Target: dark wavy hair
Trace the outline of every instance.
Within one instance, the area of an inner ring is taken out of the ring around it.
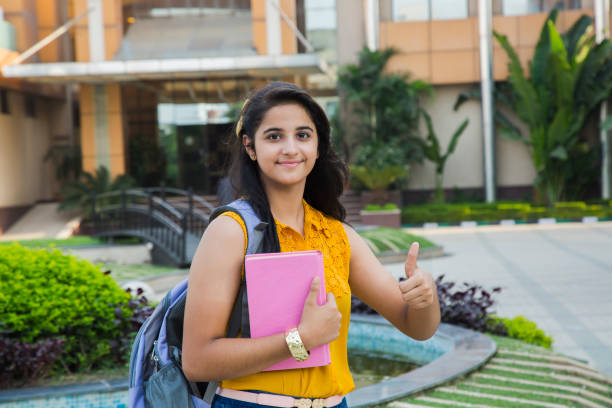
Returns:
[[[276,228],[267,197],[260,178],[260,171],[256,161],[251,160],[242,142],[244,134],[251,140],[251,145],[255,150],[254,136],[267,111],[275,106],[287,104],[298,104],[306,110],[315,125],[318,137],[318,157],[312,170],[306,180],[304,198],[307,203],[328,216],[344,222],[347,213],[339,200],[348,176],[347,167],[339,158],[331,146],[330,124],[324,111],[316,101],[305,91],[293,84],[282,82],[273,82],[255,92],[247,99],[233,135],[234,144],[229,176],[233,187],[237,194],[247,199],[260,219],[268,223],[264,236],[263,245],[264,252],[279,252],[280,248]]]

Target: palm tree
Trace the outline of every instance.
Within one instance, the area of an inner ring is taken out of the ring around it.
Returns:
[[[351,173],[365,187],[376,193],[376,200],[382,201],[386,200],[384,192],[391,184],[407,179],[410,163],[422,161],[423,153],[418,141],[419,104],[423,93],[431,94],[433,89],[430,84],[419,80],[410,81],[409,76],[393,73],[386,73],[385,68],[391,57],[397,53],[395,49],[373,50],[364,47],[360,53],[358,63],[342,67],[338,79],[338,87],[346,102],[348,117],[333,116],[334,133],[337,144],[341,145],[344,156],[352,162]],[[351,135],[351,140],[347,140],[347,135]]]
[[[500,136],[521,141],[529,147],[537,175],[534,184],[550,205],[563,198],[573,177],[579,177],[584,171],[585,157],[591,153],[587,141],[580,135],[588,117],[601,102],[609,97],[612,91],[612,45],[608,39],[596,44],[591,29],[592,19],[584,14],[565,34],[560,34],[555,25],[558,12],[555,8],[549,15],[541,31],[540,37],[529,65],[530,76],[524,72],[517,54],[505,36],[494,31],[494,36],[509,57],[509,76],[506,83],[497,86],[495,96],[498,108],[494,114]],[[499,108],[506,108],[514,112],[529,128],[529,135],[523,135],[518,128]],[[460,95],[455,105],[455,110],[468,99],[478,97],[478,92],[473,91]]]
[[[425,157],[430,161],[434,163],[436,167],[436,177],[434,201],[439,204],[444,203],[445,199],[443,187],[443,178],[445,165],[448,158],[454,151],[459,138],[469,123],[469,119],[465,119],[458,127],[453,134],[445,153],[443,154],[439,140],[435,132],[430,115],[425,110],[421,109],[421,112],[425,120],[428,129],[427,138],[427,143],[423,140],[419,139],[423,149]]]
[[[119,175],[113,181],[107,167],[101,166],[96,169],[94,173],[83,172],[77,180],[66,184],[62,189],[61,195],[62,197],[59,208],[61,210],[71,210],[76,209],[80,211],[83,216],[87,215],[91,208],[91,198],[92,194],[97,194],[129,188],[133,186],[133,180],[127,175]]]

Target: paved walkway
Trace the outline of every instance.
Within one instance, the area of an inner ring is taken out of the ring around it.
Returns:
[[[523,315],[534,321],[554,338],[553,350],[585,360],[612,377],[612,222],[592,224],[525,225],[508,227],[445,228],[411,230],[416,234],[422,235],[443,246],[450,256],[420,261],[419,266],[433,273],[434,277],[444,274],[446,279],[458,282],[475,282],[487,288],[502,287],[502,292],[496,296],[498,315],[505,317]],[[403,274],[403,264],[386,265],[394,275]]]
[[[4,234],[0,235],[0,241],[5,240],[20,240],[50,238],[66,238],[72,235],[73,231],[78,225],[78,219],[63,212],[58,211],[58,203],[42,203],[34,206],[29,211],[7,230]]]

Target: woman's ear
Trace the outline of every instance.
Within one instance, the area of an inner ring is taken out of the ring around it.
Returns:
[[[255,161],[256,160],[256,156],[255,151],[252,145],[252,140],[248,138],[248,136],[247,135],[243,135],[242,142],[245,149],[251,160]]]

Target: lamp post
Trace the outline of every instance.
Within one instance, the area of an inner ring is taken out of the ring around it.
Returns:
[[[479,0],[478,5],[480,71],[481,80],[483,140],[484,160],[484,177],[485,197],[487,202],[492,202],[496,200],[495,169],[495,150],[494,127],[493,111],[494,107],[493,94],[492,63],[492,12],[490,4],[490,0]]]
[[[611,176],[610,157],[610,143],[608,131],[600,130],[600,138],[602,146],[601,190],[602,199],[611,199],[611,184],[610,180]],[[609,0],[594,0],[594,7],[595,33],[597,44],[610,36],[609,25],[610,5]],[[600,110],[600,123],[606,119],[608,107],[607,101],[603,101]]]

